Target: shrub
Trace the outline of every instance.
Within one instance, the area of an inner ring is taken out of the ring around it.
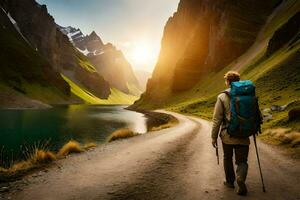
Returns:
[[[70,141],[63,146],[59,151],[57,155],[60,157],[66,156],[72,153],[79,153],[84,151],[80,144],[77,142],[73,140]]]
[[[86,150],[87,150],[97,147],[97,144],[93,143],[89,143],[85,144],[83,148]]]
[[[42,163],[48,163],[53,161],[57,159],[56,158],[55,154],[49,151],[40,150],[36,150],[34,157],[32,158],[33,160],[33,162]]]
[[[132,130],[124,128],[125,129],[120,129],[116,131],[111,134],[108,140],[108,142],[111,142],[119,139],[123,139],[135,136],[136,135]]]
[[[277,129],[270,129],[265,132],[265,134],[269,135],[276,139],[277,140],[281,143],[284,144],[288,144],[294,147],[298,146],[300,143],[300,132],[292,131],[291,129],[279,128]]]
[[[7,172],[10,174],[17,173],[15,172],[25,171],[30,169],[34,167],[34,162],[33,164],[32,160],[28,160],[26,161],[22,161],[15,164],[8,169],[6,169],[6,173]]]

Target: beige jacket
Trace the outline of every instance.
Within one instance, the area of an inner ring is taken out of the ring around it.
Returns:
[[[227,119],[226,122],[228,122],[230,117],[230,99],[227,94],[223,93],[222,93],[217,97],[217,101],[215,105],[213,117],[213,123],[211,135],[212,139],[217,139],[219,132],[220,127],[221,129],[220,136],[222,140],[222,142],[226,144],[231,144],[248,145],[251,143],[250,142],[249,138],[235,138],[230,136],[227,132],[227,124],[223,124],[224,111]]]

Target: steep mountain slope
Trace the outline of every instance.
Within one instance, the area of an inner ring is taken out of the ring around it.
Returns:
[[[284,106],[285,111],[273,111],[271,119],[265,123],[265,127],[283,126],[292,127],[300,131],[299,123],[293,122],[288,120],[288,112],[294,108],[299,107],[300,103],[300,67],[299,69],[300,62],[299,58],[300,54],[300,1],[294,0],[281,1],[282,2],[276,6],[266,19],[264,24],[257,33],[256,39],[253,43],[245,52],[228,64],[223,66],[220,70],[212,70],[204,76],[192,88],[179,93],[169,93],[166,99],[160,97],[160,101],[155,101],[155,97],[158,98],[159,93],[154,93],[152,87],[159,89],[153,86],[153,81],[148,82],[148,90],[139,101],[138,100],[132,108],[156,108],[161,107],[180,112],[194,114],[206,118],[211,118],[216,97],[225,87],[223,79],[223,75],[229,70],[239,70],[243,79],[250,79],[255,82],[260,103],[262,109],[269,109],[273,106]],[[156,77],[159,85],[166,83]],[[171,87],[172,83],[168,81],[167,87]],[[224,51],[228,52],[231,48],[225,48]],[[158,73],[159,66],[157,66],[156,73]],[[184,76],[188,79],[191,76]],[[173,80],[175,76],[169,78]],[[201,68],[202,64],[197,67]]]
[[[141,86],[142,90],[143,91],[147,90],[146,89],[147,82],[150,77],[151,79],[151,75],[152,75],[150,72],[142,70],[135,70],[135,73],[138,80]]]
[[[81,52],[85,55],[89,57],[97,55],[104,53],[103,51],[104,47],[104,44],[100,37],[94,31],[89,35],[85,36],[79,28],[75,28],[70,26],[66,27],[64,27],[57,25],[61,32],[68,36],[69,39],[74,46]]]
[[[104,44],[100,37],[94,31],[89,35],[84,36],[80,29],[78,29],[71,27],[59,27],[62,32],[69,37],[69,39],[79,51],[86,55],[91,62],[95,67],[98,73],[102,75],[104,79],[108,81],[112,87],[114,87],[128,94],[139,95],[141,90],[140,85],[133,71],[131,66],[124,56],[122,52],[116,49],[116,47],[109,43],[108,44]]]
[[[18,24],[23,36],[25,37],[32,47],[34,49],[49,62],[55,72],[63,74],[71,79],[79,85],[100,98],[108,98],[110,91],[109,84],[98,74],[93,66],[89,62],[86,57],[76,50],[65,35],[58,30],[55,22],[52,16],[49,15],[45,5],[40,5],[33,0],[26,0],[22,1],[16,0],[11,0],[9,1],[4,1],[4,9],[8,10],[11,15]]]
[[[15,107],[48,107],[40,101],[46,103],[63,103],[70,102],[70,88],[66,82],[59,76],[61,75],[51,69],[51,65],[32,48],[21,33],[18,25],[12,17],[1,8],[0,9],[0,44],[1,48],[0,59],[0,107],[10,108]]]
[[[268,16],[280,2],[275,0],[260,1],[248,0],[243,1],[227,0],[208,1],[204,0],[181,0],[179,4],[177,12],[168,21],[165,27],[160,56],[152,77],[148,84],[146,93],[143,96],[143,102],[147,103],[160,105],[166,101],[177,93],[186,91],[194,87],[197,83],[205,78],[209,73],[218,72],[244,53],[254,42],[259,31],[264,24]]]

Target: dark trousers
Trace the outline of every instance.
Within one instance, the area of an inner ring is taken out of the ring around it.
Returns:
[[[233,151],[235,154],[235,162],[237,166],[236,175],[241,177],[243,181],[245,181],[247,176],[248,170],[248,164],[247,164],[249,149],[249,145],[237,145],[225,144],[223,143],[224,163],[224,169],[227,183],[234,183],[235,179],[235,175],[233,163]]]

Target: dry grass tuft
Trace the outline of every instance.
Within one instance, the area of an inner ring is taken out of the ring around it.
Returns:
[[[56,160],[56,155],[53,153],[49,151],[40,150],[36,150],[34,157],[32,158],[33,160],[33,162],[42,163],[49,163],[55,160]]]
[[[32,160],[28,160],[26,161],[22,161],[15,164],[11,167],[8,169],[4,169],[6,170],[5,172],[9,174],[13,174],[17,172],[24,171],[31,169],[34,167],[34,164]]]
[[[0,173],[2,173],[6,172],[6,169],[1,167],[0,168]]]
[[[84,151],[84,150],[81,145],[77,142],[73,140],[70,141],[63,146],[59,151],[57,155],[59,157],[63,157],[68,155],[72,153],[80,153]]]
[[[85,144],[83,148],[86,150],[92,149],[97,147],[97,144],[95,143],[89,143]]]
[[[292,131],[291,129],[279,128],[277,129],[270,129],[265,132],[265,134],[272,136],[272,137],[280,142],[280,143],[285,144],[291,145],[292,147],[296,147],[300,145],[300,132]]]
[[[116,131],[111,134],[108,140],[108,142],[111,142],[116,140],[128,138],[136,136],[138,134],[135,134],[132,130],[125,128],[121,129],[120,129]]]
[[[13,174],[17,172],[30,170],[31,169],[37,166],[39,165],[37,164],[46,164],[56,160],[56,157],[54,153],[49,151],[39,150],[35,150],[35,153],[27,160],[18,162],[14,164],[9,168],[8,169],[2,168],[0,168],[0,172],[4,173]]]
[[[36,148],[33,152],[33,153],[28,152],[27,155],[28,155],[28,159],[26,160],[17,162],[11,166],[12,167],[6,168],[0,167],[0,177],[1,179],[1,175],[8,177],[13,176],[20,173],[21,172],[26,172],[31,170],[41,165],[42,164],[47,164],[51,163],[51,162],[64,157],[72,153],[80,153],[85,151],[86,150],[97,147],[97,144],[93,143],[91,143],[85,144],[82,148],[81,144],[73,140],[71,140],[62,147],[57,154],[54,153],[50,151]]]
[[[149,131],[157,131],[165,129],[170,128],[177,125],[179,123],[178,119],[174,118],[171,118],[168,122],[159,126],[157,126],[151,127]]]
[[[176,125],[178,123],[173,122],[169,122],[169,123],[161,125],[156,127],[152,127],[149,131],[157,131],[165,129],[170,128]]]

